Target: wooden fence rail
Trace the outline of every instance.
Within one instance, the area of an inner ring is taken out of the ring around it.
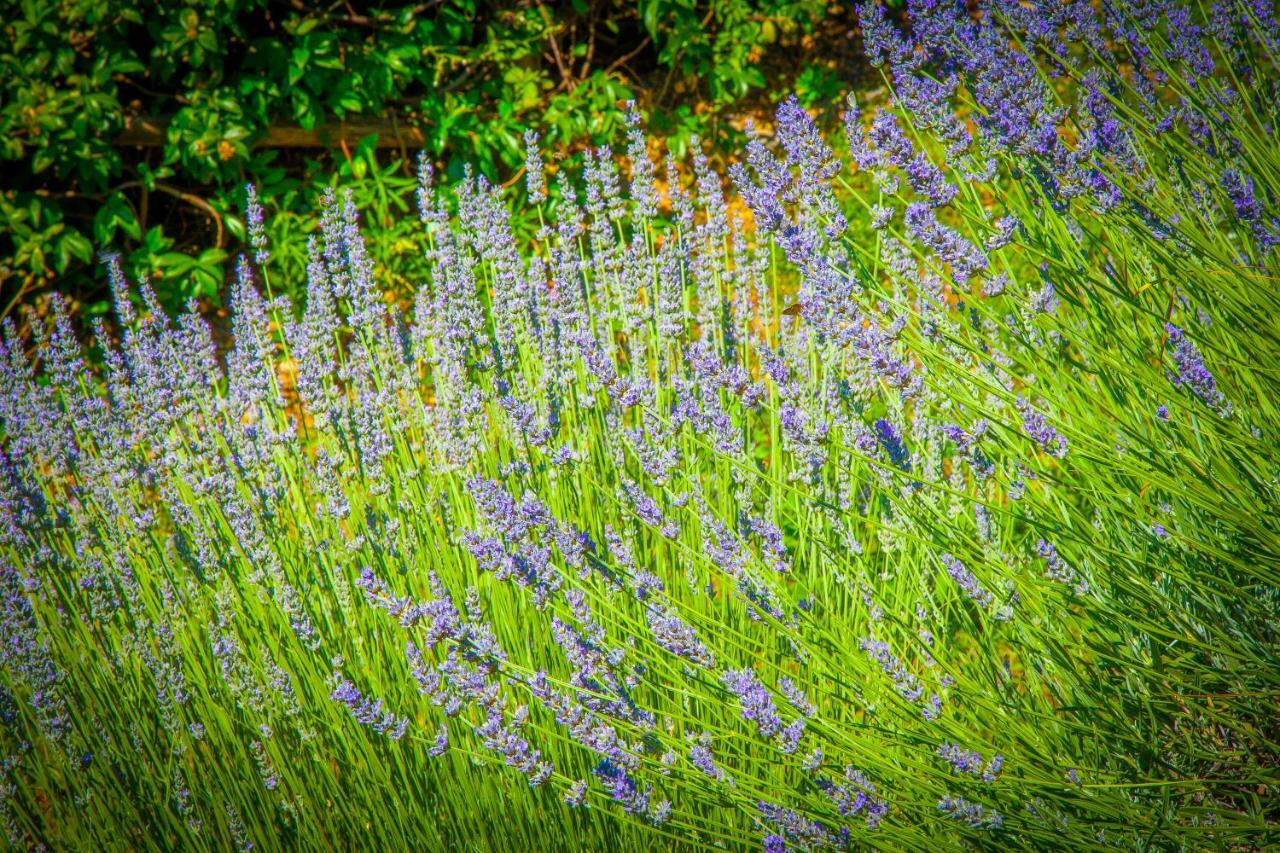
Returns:
[[[387,120],[366,120],[364,121],[342,122],[309,129],[297,125],[283,124],[270,126],[264,135],[253,143],[254,148],[328,148],[353,147],[363,138],[371,134],[377,134],[376,148],[421,148],[425,143],[425,137],[420,128]],[[160,147],[167,143],[168,118],[138,118],[130,121],[126,128],[112,141],[116,147]]]

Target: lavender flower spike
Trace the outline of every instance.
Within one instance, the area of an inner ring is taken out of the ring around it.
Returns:
[[[266,264],[270,256],[267,244],[264,221],[264,214],[254,185],[250,183],[245,185],[245,219],[250,244],[254,250],[254,262],[260,268]]]
[[[999,829],[1002,825],[1002,819],[999,813],[980,804],[970,802],[959,796],[948,795],[938,802],[939,811],[951,818],[965,823],[972,828]]]
[[[1166,323],[1165,328],[1173,351],[1172,355],[1178,371],[1177,375],[1171,378],[1175,386],[1187,386],[1204,404],[1216,409],[1223,409],[1227,404],[1225,396],[1217,386],[1213,375],[1204,364],[1202,355],[1192,342],[1179,327]]]
[[[1068,449],[1068,441],[1052,427],[1044,416],[1032,408],[1029,402],[1024,397],[1019,397],[1016,402],[1017,407],[1022,417],[1024,430],[1031,439],[1049,454],[1058,458],[1064,458]]]
[[[963,589],[970,599],[983,608],[989,607],[993,600],[989,592],[983,589],[976,577],[966,568],[962,562],[949,554],[943,554],[941,559],[950,577]]]
[[[750,669],[725,672],[723,680],[728,689],[737,696],[742,708],[742,717],[746,720],[755,722],[759,733],[769,739],[782,730],[782,722],[773,699],[766,688],[760,682],[754,671]]]
[[[525,168],[526,186],[530,202],[536,203],[545,200],[547,196],[543,158],[538,148],[539,137],[537,133],[531,130],[527,130],[523,137],[526,148],[526,157]]]
[[[347,706],[352,716],[361,724],[369,727],[375,732],[386,736],[392,740],[399,740],[406,732],[409,720],[403,717],[398,717],[390,711],[385,709],[381,699],[372,700],[363,696],[353,683],[344,678],[337,685],[330,694],[330,698]]]

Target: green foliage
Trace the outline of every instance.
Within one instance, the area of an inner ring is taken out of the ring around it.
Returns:
[[[238,212],[242,184],[254,181],[279,206],[277,224],[314,211],[314,195],[295,188],[336,171],[374,185],[357,190],[370,217],[389,222],[409,207],[410,151],[378,157],[372,141],[341,149],[336,122],[377,121],[422,132],[423,146],[443,174],[459,178],[467,162],[485,173],[511,175],[522,166],[524,128],[537,125],[552,149],[603,142],[617,134],[625,101],[639,97],[678,153],[694,134],[723,146],[738,141],[724,114],[740,99],[798,86],[807,103],[831,97],[841,86],[828,68],[786,66],[789,49],[833,14],[818,0],[577,0],[571,3],[504,2],[295,4],[284,0],[197,0],[145,9],[119,0],[24,0],[5,17],[0,65],[0,160],[8,163],[0,190],[0,281],[4,313],[49,286],[74,294],[93,312],[106,307],[93,255],[105,251],[124,252],[128,269],[150,276],[164,305],[173,309],[190,297],[218,298],[243,231]],[[268,151],[270,130],[332,131],[329,149]],[[149,120],[164,131],[155,148],[124,147],[116,140],[127,125]],[[398,238],[389,231],[374,255],[391,253]],[[768,92],[763,69],[774,56],[785,66],[770,70]]]

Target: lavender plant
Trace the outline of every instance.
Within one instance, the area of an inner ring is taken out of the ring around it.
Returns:
[[[231,291],[230,343],[224,349],[194,309],[172,319],[108,257],[119,335],[96,323],[89,359],[60,300],[30,348],[7,322],[0,351],[1,812],[11,846],[641,848],[1197,847],[1263,845],[1277,836],[1280,559],[1277,289],[1277,22],[1268,3],[983,3],[909,2],[910,36],[872,2],[860,8],[865,46],[886,77],[886,103],[848,106],[838,146],[794,100],[778,108],[775,140],[753,137],[727,188],[700,153],[660,174],[634,115],[622,159],[594,151],[581,177],[548,173],[530,132],[527,197],[545,224],[531,242],[516,241],[502,189],[476,174],[442,187],[423,166],[419,210],[432,273],[409,306],[383,299],[350,197],[331,195],[309,248],[305,306],[270,297],[270,246],[256,238]]]

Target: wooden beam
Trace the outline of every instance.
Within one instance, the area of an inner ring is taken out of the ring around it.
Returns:
[[[331,124],[308,130],[294,124],[280,124],[269,127],[264,135],[253,143],[253,148],[326,148],[353,147],[363,138],[371,134],[377,134],[376,148],[422,148],[425,144],[425,136],[419,128],[386,120],[364,120]],[[167,144],[168,118],[136,118],[128,121],[125,128],[112,142],[116,147],[161,147]]]

